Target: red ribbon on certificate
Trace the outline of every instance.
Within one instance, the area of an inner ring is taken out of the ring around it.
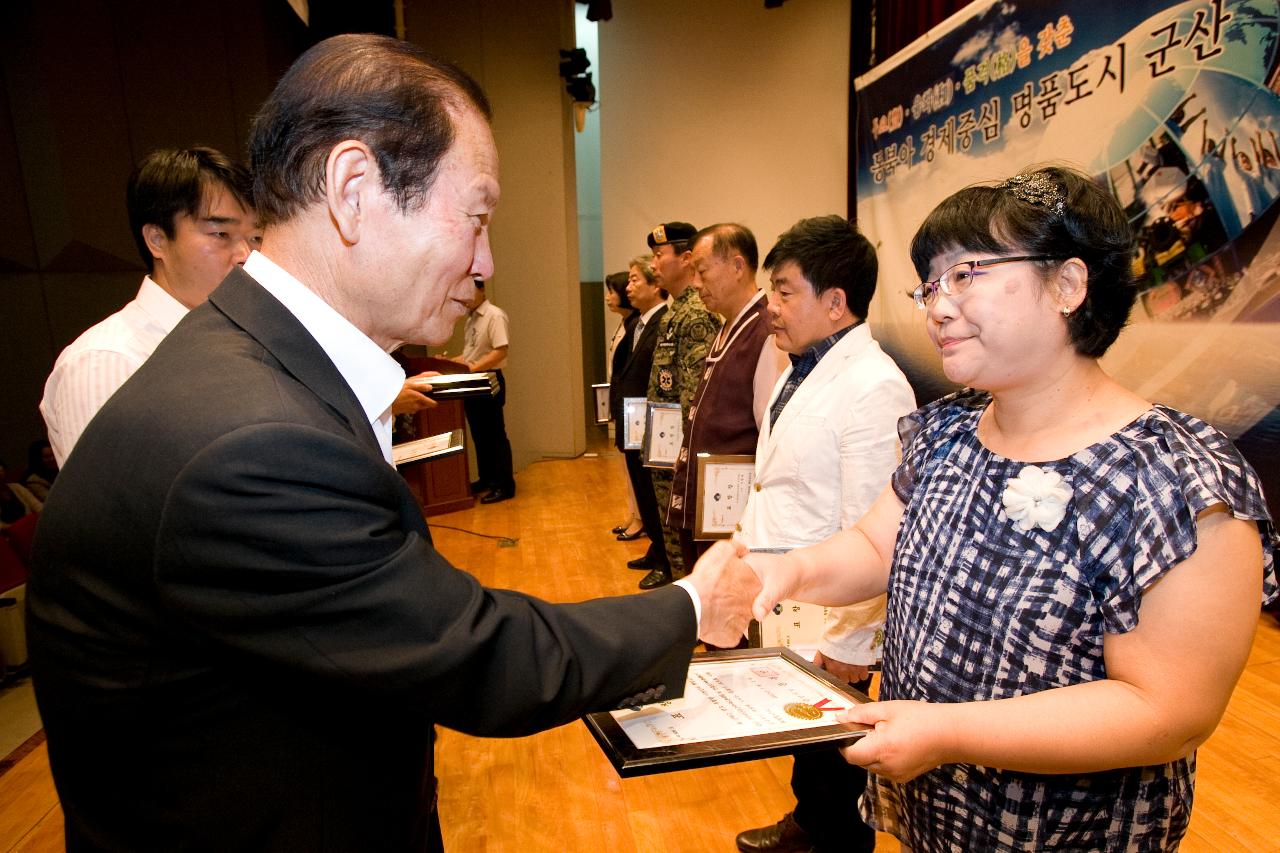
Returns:
[[[842,707],[824,707],[831,701],[825,698],[814,703],[814,707],[824,711],[839,711],[846,709]]]

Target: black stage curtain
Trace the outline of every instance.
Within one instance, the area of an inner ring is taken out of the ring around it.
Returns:
[[[883,61],[905,47],[932,27],[940,23],[967,5],[967,0],[870,0],[875,12],[875,43],[872,64]]]
[[[848,216],[856,217],[856,183],[857,105],[853,82],[856,77],[868,71],[968,4],[968,0],[853,0],[851,11],[852,18],[850,51],[851,63],[849,126],[850,158],[848,180]]]

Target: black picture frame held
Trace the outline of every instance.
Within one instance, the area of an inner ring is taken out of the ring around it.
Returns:
[[[620,777],[626,778],[762,759],[817,749],[848,745],[866,734],[868,727],[842,723],[770,733],[674,745],[639,748],[624,731],[611,712],[598,712],[584,716],[583,721]],[[715,666],[717,662],[749,659],[776,662],[802,671],[851,704],[865,704],[871,699],[787,648],[775,647],[764,649],[738,649],[695,654],[690,668]]]

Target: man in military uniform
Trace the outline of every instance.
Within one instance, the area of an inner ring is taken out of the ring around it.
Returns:
[[[676,221],[657,225],[646,238],[654,256],[653,267],[658,277],[658,284],[672,296],[671,307],[660,320],[647,397],[649,401],[681,404],[684,427],[687,431],[691,403],[702,374],[706,356],[720,327],[720,320],[706,309],[694,288],[691,248],[697,229],[689,223]],[[671,583],[675,571],[685,568],[682,561],[678,535],[670,527],[664,527],[664,542],[668,560],[668,566],[659,566],[642,557],[627,564],[633,568],[650,570],[639,585],[641,589],[650,589]],[[670,503],[673,471],[655,468],[650,470],[660,510],[665,512]]]

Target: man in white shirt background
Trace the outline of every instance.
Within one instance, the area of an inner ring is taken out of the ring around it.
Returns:
[[[864,320],[875,289],[878,266],[874,248],[849,220],[833,215],[802,220],[780,236],[763,263],[771,272],[770,323],[778,348],[789,354],[791,365],[773,389],[761,427],[755,458],[755,484],[740,524],[740,538],[751,547],[798,547],[816,543],[857,521],[884,487],[898,461],[897,420],[915,409],[914,393],[894,361],[880,349]],[[836,749],[797,754],[791,778],[798,806],[775,825],[746,831],[737,836],[738,849],[747,853],[782,853],[875,850],[875,834],[858,816],[856,803],[866,784],[865,769],[846,763]],[[869,683],[869,667],[880,659],[886,598],[882,597],[828,611],[815,663],[864,691]]]
[[[461,359],[471,372],[495,371],[499,389],[497,395],[464,398],[464,409],[474,444],[479,478],[472,486],[474,491],[487,491],[480,503],[488,504],[510,499],[516,494],[511,447],[505,428],[504,412],[506,386],[503,370],[507,363],[509,344],[507,315],[503,310],[487,300],[484,281],[476,279],[475,297],[471,300],[464,331],[464,349]]]
[[[46,385],[40,408],[58,465],[63,465],[86,425],[111,395],[139,368],[188,310],[204,302],[235,264],[243,264],[252,249],[262,242],[252,203],[252,184],[248,169],[216,150],[204,147],[158,150],[149,154],[133,172],[127,186],[127,204],[131,230],[148,271],[134,300],[83,333],[59,355]]]

